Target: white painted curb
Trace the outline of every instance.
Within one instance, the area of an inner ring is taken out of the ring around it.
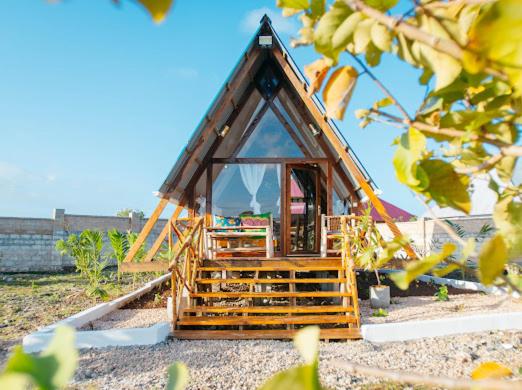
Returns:
[[[160,322],[148,328],[128,328],[92,331],[77,331],[76,334],[75,344],[76,348],[101,348],[117,346],[152,345],[164,341],[170,333],[170,322]],[[37,352],[43,350],[49,343],[54,335],[54,332],[35,332],[23,338],[23,347],[25,352]]]
[[[91,308],[85,310],[58,322],[42,328],[35,332],[28,335],[23,338],[23,347],[26,352],[37,352],[45,348],[52,338],[56,327],[63,325],[67,325],[75,328],[79,328],[111,312],[116,310],[150,291],[155,287],[170,279],[170,273],[162,276],[147,283],[142,287],[130,293],[116,299],[110,302],[102,303]],[[148,328],[113,329],[100,331],[76,331],[76,348],[91,348],[121,345],[122,346],[155,344],[164,340],[168,335],[170,331],[170,327],[169,323],[160,323]]]
[[[432,337],[436,337],[466,333],[500,330],[522,330],[522,312],[514,312],[510,313],[497,313],[474,315],[442,319],[419,321],[402,322],[382,324],[369,324],[361,326],[361,333],[364,340],[377,343],[404,341],[409,340]]]

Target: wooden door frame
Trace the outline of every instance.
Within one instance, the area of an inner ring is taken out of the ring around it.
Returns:
[[[321,170],[319,166],[312,166],[313,162],[293,162],[284,164],[285,171],[284,180],[285,184],[284,205],[281,215],[284,215],[284,226],[282,226],[284,233],[284,239],[282,235],[282,241],[285,242],[283,255],[286,256],[304,254],[319,254],[320,234],[320,216],[321,212],[320,208],[321,200]],[[290,228],[291,218],[291,209],[290,205],[291,201],[291,179],[290,174],[292,168],[305,169],[315,172],[315,189],[316,193],[315,206],[315,222],[314,251],[302,251],[290,252],[291,234]],[[329,165],[328,161],[325,162]]]

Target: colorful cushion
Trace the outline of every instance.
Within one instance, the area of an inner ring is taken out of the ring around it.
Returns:
[[[255,226],[261,226],[265,227],[270,225],[271,213],[266,213],[262,214],[244,215],[240,216],[241,224],[241,226],[250,226],[248,227]],[[254,230],[249,230],[252,231],[266,231],[263,229],[256,229]]]
[[[215,226],[218,227],[237,227],[241,225],[241,221],[239,217],[229,217],[216,215],[214,216]],[[225,232],[228,230],[223,230],[219,232]]]

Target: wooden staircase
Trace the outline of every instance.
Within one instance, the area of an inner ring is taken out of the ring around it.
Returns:
[[[360,338],[360,323],[357,299],[357,290],[354,271],[340,258],[298,257],[272,258],[273,259],[240,257],[215,260],[204,259],[196,262],[191,272],[190,283],[183,282],[186,287],[177,291],[179,300],[174,310],[173,335],[180,339],[277,339],[292,338],[297,329],[307,325],[317,325],[321,327],[321,339],[349,339]]]

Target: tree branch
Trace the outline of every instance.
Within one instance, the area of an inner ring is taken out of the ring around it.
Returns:
[[[499,153],[499,154],[494,155],[482,163],[476,166],[468,167],[457,168],[454,170],[458,173],[463,174],[475,174],[484,170],[487,170],[491,168],[497,163],[504,157],[503,153]]]
[[[434,386],[438,388],[453,389],[471,389],[510,390],[514,389],[513,383],[507,381],[493,380],[487,380],[475,381],[467,379],[456,379],[444,377],[410,373],[360,365],[348,362],[336,361],[330,361],[333,366],[346,370],[353,374],[365,376],[370,376],[387,379],[394,382]]]
[[[396,122],[402,123],[408,127],[413,127],[422,132],[444,136],[453,137],[465,137],[471,141],[478,141],[498,147],[504,156],[513,156],[518,157],[522,156],[522,146],[510,144],[500,140],[495,134],[487,133],[482,135],[474,134],[470,134],[464,131],[452,128],[440,128],[418,121],[407,121],[397,116],[378,110],[372,108],[370,111],[375,114],[383,116]]]
[[[352,53],[349,53],[352,57],[363,69],[368,75],[377,85],[399,110],[403,116],[405,121],[411,121],[411,119],[404,107],[402,106],[392,94],[369,69],[357,56]]]
[[[398,19],[387,15],[374,8],[370,7],[361,0],[343,0],[352,10],[361,12],[368,17],[373,19],[386,26],[392,30],[403,34],[409,39],[423,43],[440,52],[448,55],[462,62],[463,52],[462,48],[453,41],[446,39],[434,36],[411,24],[401,19]],[[490,67],[485,67],[485,72],[496,77],[503,80],[507,80],[506,74]]]

